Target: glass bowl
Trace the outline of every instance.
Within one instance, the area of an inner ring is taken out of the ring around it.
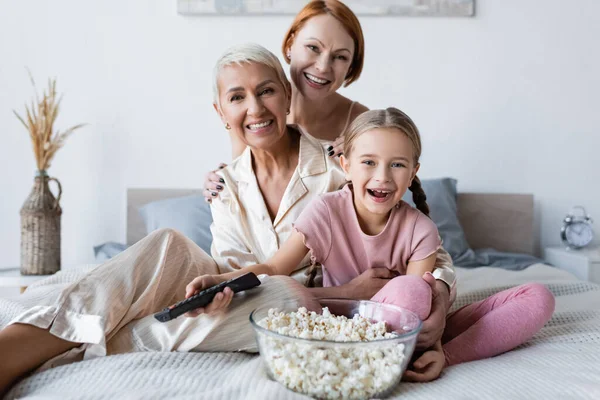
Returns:
[[[351,319],[357,313],[373,322],[385,321],[387,331],[395,333],[396,337],[367,341],[357,341],[347,342],[298,338],[277,333],[261,326],[259,322],[267,317],[271,307],[286,313],[298,310],[303,305],[291,300],[278,305],[268,305],[257,308],[250,315],[250,321],[255,331],[258,346],[266,371],[270,378],[282,384],[293,391],[321,399],[368,399],[374,397],[384,397],[390,394],[400,381],[414,350],[417,337],[422,325],[416,314],[408,310],[388,304],[374,302],[343,299],[318,299],[322,308],[327,306],[332,315],[342,315]],[[322,313],[320,308],[312,310],[320,314]]]

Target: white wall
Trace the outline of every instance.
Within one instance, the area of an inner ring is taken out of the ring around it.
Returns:
[[[225,47],[243,41],[256,41],[276,51],[292,17],[183,17],[176,14],[176,0],[108,0],[89,2],[74,0],[0,0],[0,184],[2,200],[0,210],[0,267],[19,265],[19,209],[31,188],[34,164],[28,136],[10,110],[22,111],[32,92],[25,67],[30,68],[41,90],[48,76],[58,76],[58,89],[65,94],[58,126],[63,128],[83,121],[91,125],[73,136],[59,152],[49,172],[61,180],[63,187],[63,266],[93,261],[92,246],[108,240],[125,241],[125,188],[130,187],[200,187],[205,171],[229,159],[228,138],[211,106],[211,67]],[[595,0],[568,2],[561,0],[478,0],[476,18],[362,18],[367,47],[364,75],[345,92],[372,108],[393,105],[405,109],[417,122],[425,138],[421,177],[452,176],[458,178],[461,191],[534,193],[540,222],[542,245],[556,244],[562,218],[572,205],[582,204],[599,219],[596,230],[600,233],[600,199],[598,159],[600,140],[600,113],[595,109],[600,103],[600,58],[598,50],[600,3]]]

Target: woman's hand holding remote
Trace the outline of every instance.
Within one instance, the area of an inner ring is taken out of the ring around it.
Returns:
[[[234,296],[234,292],[228,286],[221,292],[217,293],[211,303],[204,307],[202,307],[186,313],[185,316],[190,317],[195,317],[203,313],[210,314],[215,313],[224,309],[227,308]],[[201,291],[207,289],[227,280],[219,275],[203,275],[196,278],[187,285],[185,298],[188,298]]]

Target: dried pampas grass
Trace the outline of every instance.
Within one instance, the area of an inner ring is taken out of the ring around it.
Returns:
[[[72,133],[87,124],[78,124],[62,132],[58,131],[54,131],[54,124],[58,115],[62,96],[57,99],[56,84],[56,79],[49,79],[48,84],[48,91],[43,93],[43,98],[39,100],[36,89],[35,102],[33,100],[30,106],[25,105],[26,113],[26,118],[21,117],[16,111],[12,110],[16,116],[26,128],[31,138],[36,162],[38,170],[43,171],[48,169],[52,160],[56,153],[64,144],[66,140]],[[30,73],[30,77],[35,90],[36,88],[35,83]]]

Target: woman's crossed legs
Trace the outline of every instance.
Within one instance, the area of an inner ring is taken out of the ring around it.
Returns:
[[[234,299],[238,306],[229,308],[228,315],[202,315],[196,318],[181,317],[166,323],[160,323],[153,318],[154,313],[183,299],[186,285],[194,278],[203,274],[218,274],[217,264],[204,251],[180,233],[168,229],[154,232],[121,254],[93,270],[80,280],[63,288],[52,296],[44,296],[41,304],[25,312],[0,332],[0,352],[2,359],[0,366],[0,395],[23,375],[41,366],[50,366],[79,359],[102,355],[144,350],[157,351],[218,351],[251,350],[255,348],[254,336],[247,317],[252,309],[262,304],[276,304],[288,299],[308,301],[312,298],[303,286],[289,277],[268,277],[260,287]],[[32,292],[23,296],[36,295]]]

